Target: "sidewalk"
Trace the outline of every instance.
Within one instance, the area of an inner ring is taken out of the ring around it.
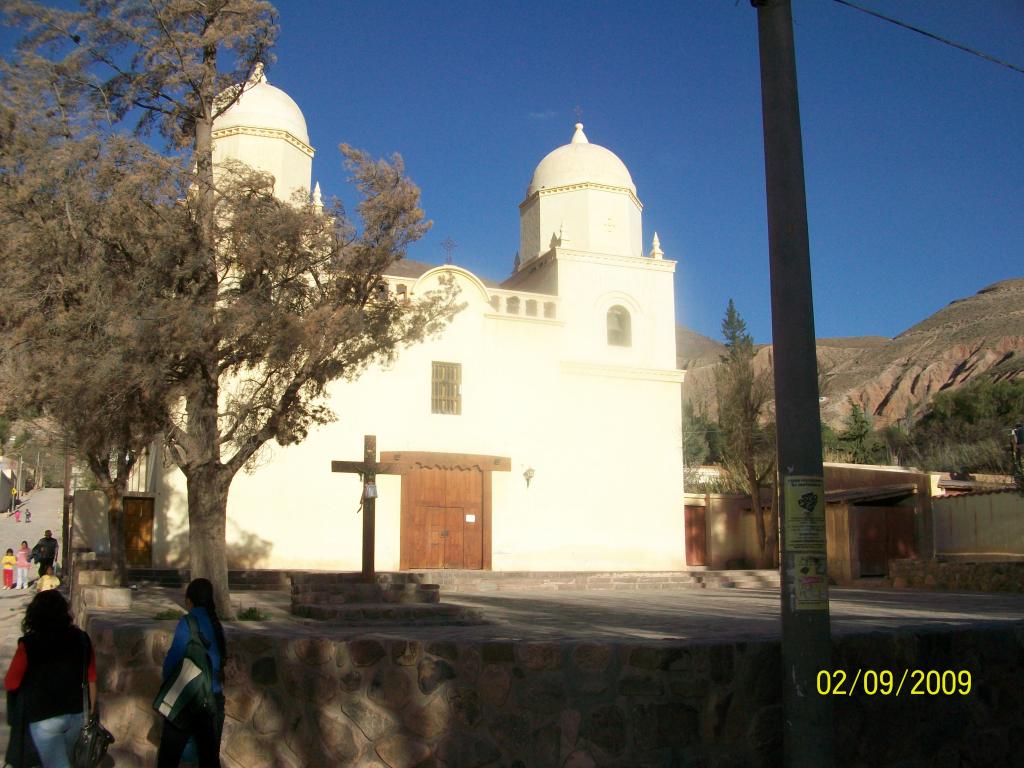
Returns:
[[[8,548],[17,549],[23,539],[30,548],[43,536],[45,530],[50,529],[58,540],[61,536],[62,488],[47,488],[30,492],[22,508],[21,523],[16,523],[14,517],[0,511],[0,555]],[[0,590],[0,674],[5,674],[16,651],[18,638],[22,635],[21,623],[25,607],[35,593],[34,583],[39,569],[34,563],[29,572],[30,588],[25,590]],[[6,748],[9,730],[6,721],[6,696],[1,696],[0,701],[0,745]],[[25,509],[31,510],[32,518],[30,523],[25,522]]]

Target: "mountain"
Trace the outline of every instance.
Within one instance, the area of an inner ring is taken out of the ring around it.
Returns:
[[[959,387],[981,376],[999,379],[1024,378],[1024,278],[1013,278],[990,285],[969,297],[955,301],[894,338],[862,337],[819,339],[816,346],[822,372],[823,419],[836,425],[848,411],[851,400],[873,415],[879,426],[920,412],[932,395],[941,390]],[[680,366],[689,370],[683,395],[714,412],[713,371],[718,359],[714,341],[681,328],[676,340]],[[754,364],[767,366],[771,358],[770,346],[759,349]]]

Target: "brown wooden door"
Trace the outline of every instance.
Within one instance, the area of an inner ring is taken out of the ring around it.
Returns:
[[[860,576],[886,576],[888,572],[888,562],[893,559],[913,558],[917,557],[915,542],[914,509],[906,507],[892,507],[875,506],[871,507],[857,507],[860,562]]]
[[[857,518],[857,525],[859,564],[859,577],[885,576],[887,568],[887,546],[886,507],[855,507]]]
[[[483,568],[483,528],[481,516],[483,496],[482,473],[479,469],[450,469],[418,467],[403,476],[403,493],[401,539],[401,567],[405,569],[428,568],[479,569]]]
[[[127,497],[123,499],[124,513],[125,543],[126,562],[129,566],[149,568],[152,564],[152,553],[154,510],[154,499],[150,498]]]
[[[706,511],[704,506],[685,505],[684,510],[685,538],[685,561],[687,565],[698,566],[706,566]]]
[[[906,507],[891,507],[886,509],[887,547],[887,559],[917,558],[915,540],[914,509]]]

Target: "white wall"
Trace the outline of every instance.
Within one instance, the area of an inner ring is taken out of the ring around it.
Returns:
[[[683,565],[682,477],[679,388],[682,372],[638,370],[618,365],[589,366],[563,362],[563,321],[493,314],[481,284],[455,269],[466,306],[442,337],[405,350],[389,370],[374,366],[355,382],[331,385],[331,405],[340,420],[315,430],[302,444],[286,448],[270,447],[256,473],[237,475],[229,496],[228,547],[239,557],[267,550],[259,567],[359,569],[361,549],[360,483],[356,476],[331,473],[330,460],[361,460],[364,434],[376,434],[378,451],[428,451],[509,456],[513,471],[492,473],[492,561],[494,570],[674,569]],[[401,484],[399,477],[378,477],[376,565],[381,570],[398,569]],[[161,487],[156,527],[180,543],[154,555],[169,566],[182,553],[180,533],[185,529],[184,478],[174,469]],[[462,363],[462,415],[430,414],[431,361]],[[436,274],[415,285],[415,294],[427,290]],[[527,467],[536,471],[529,488],[522,476]]]
[[[215,169],[227,158],[235,159],[251,167],[273,175],[275,179],[274,194],[281,199],[291,201],[294,191],[299,190],[308,195],[311,190],[312,149],[293,138],[289,139],[285,132],[253,129],[228,129],[225,135],[217,134],[214,139],[213,154]]]

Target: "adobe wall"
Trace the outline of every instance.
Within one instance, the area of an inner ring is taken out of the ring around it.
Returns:
[[[936,553],[1004,554],[1024,555],[1024,497],[1015,492],[983,493],[933,498],[932,502],[934,519]]]
[[[223,764],[232,768],[329,765],[368,768],[609,767],[704,766],[719,768],[780,765],[782,663],[777,642],[675,643],[416,641],[366,638],[351,640],[288,636],[235,624],[227,629],[230,652]],[[959,765],[1004,765],[1024,751],[1024,699],[1019,694],[1024,662],[1024,623],[1005,627],[928,633],[910,631],[835,639],[835,666],[853,674],[857,668],[895,671],[898,680],[904,669],[970,671],[972,686],[968,695],[911,695],[909,680],[899,696],[835,695],[836,766]],[[88,626],[96,644],[104,722],[118,739],[111,752],[120,768],[153,765],[160,724],[150,708],[173,623],[93,617]]]
[[[684,493],[684,505],[705,508],[706,544],[706,568],[713,570],[722,570],[740,567],[754,567],[761,560],[756,533],[756,523],[752,510],[749,496],[740,494],[710,494]],[[771,493],[761,495],[764,505],[771,505]]]

